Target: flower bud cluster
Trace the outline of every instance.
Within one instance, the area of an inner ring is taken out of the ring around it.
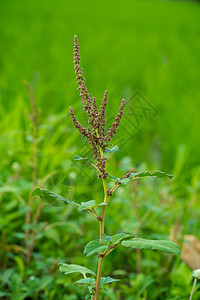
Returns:
[[[128,171],[130,172],[127,172],[124,176],[120,178],[120,180],[128,178],[131,176],[132,171]],[[119,182],[118,185],[121,185],[121,182]]]
[[[110,142],[111,138],[113,138],[116,133],[116,131],[118,128],[120,124],[120,120],[121,120],[125,104],[125,100],[123,98],[117,115],[118,116],[114,119],[116,120],[113,122],[111,127],[107,133],[106,140],[108,142]]]
[[[128,173],[127,171],[127,175],[126,173],[123,178],[120,179],[122,179],[129,178],[132,172],[133,171],[129,171]]]
[[[91,99],[88,92],[87,88],[85,84],[85,79],[83,76],[83,70],[80,65],[79,46],[76,34],[74,37],[74,67],[77,81],[78,87],[79,92],[80,90],[80,96],[82,100],[82,103],[85,103],[84,108],[87,112],[91,109],[90,108]]]
[[[110,188],[107,188],[107,194],[108,196],[112,196],[112,192]]]
[[[72,108],[70,106],[69,110],[70,108],[70,114],[74,127],[77,128],[83,137],[87,137],[88,133],[88,130],[81,125],[77,120],[74,114],[74,112]]]

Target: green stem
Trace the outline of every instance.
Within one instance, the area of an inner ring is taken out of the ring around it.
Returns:
[[[98,267],[97,271],[96,284],[95,296],[95,300],[98,300],[99,298],[100,283],[101,279],[102,267],[103,263],[103,259],[101,256],[98,261]]]
[[[99,295],[100,285],[102,271],[103,261],[103,257],[99,257],[98,263],[97,274],[96,281],[95,298],[93,299],[97,300],[99,299]],[[103,219],[100,222],[100,239],[102,239],[104,232],[104,222],[105,218],[106,210],[107,205],[103,206],[101,218]],[[108,204],[107,187],[106,180],[102,178],[103,185],[104,191],[104,203]],[[100,147],[100,152],[102,159],[103,157],[103,151]]]
[[[192,299],[194,292],[195,287],[197,282],[197,279],[195,277],[193,286],[192,291],[190,296],[190,300],[192,300]]]
[[[104,232],[104,224],[106,211],[107,205],[104,205],[102,211],[102,216],[101,214],[102,220],[100,223],[100,239],[102,239]],[[108,203],[107,188],[106,180],[105,179],[101,179],[103,180],[104,194],[104,203],[108,204],[106,203]]]

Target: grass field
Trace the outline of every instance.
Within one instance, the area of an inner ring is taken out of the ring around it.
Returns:
[[[87,151],[83,140],[72,127],[68,107],[72,105],[79,119],[84,123],[73,67],[73,38],[76,33],[79,39],[81,60],[89,91],[99,102],[108,88],[108,120],[115,115],[123,97],[127,102],[127,108],[118,137],[114,142],[122,149],[115,154],[109,164],[110,172],[120,177],[128,169],[135,167],[139,170],[150,169],[159,169],[175,175],[173,181],[157,180],[148,180],[126,188],[115,196],[112,208],[107,215],[107,235],[122,230],[148,238],[168,238],[176,224],[175,235],[181,246],[186,233],[200,238],[199,204],[200,170],[199,108],[200,98],[200,26],[199,19],[200,7],[197,1],[133,1],[111,2],[78,1],[74,2],[60,1],[48,1],[0,0],[0,208],[3,213],[0,217],[1,246],[0,253],[0,298],[16,300],[25,299],[83,299],[82,288],[71,283],[71,278],[59,273],[57,264],[61,261],[92,266],[96,264],[96,258],[87,261],[82,253],[84,245],[96,236],[97,226],[83,214],[78,215],[71,209],[44,207],[37,225],[29,224],[37,232],[32,261],[28,266],[24,257],[25,219],[29,195],[33,185],[32,170],[34,149],[31,123],[28,117],[31,107],[28,93],[23,83],[23,79],[27,80],[33,88],[37,105],[41,112],[40,120],[37,182],[63,195],[74,198],[79,202],[94,199],[101,201],[102,189],[92,170],[83,168],[81,163],[72,161],[73,155]],[[191,270],[180,258],[142,251],[142,265],[138,261],[138,252],[120,250],[113,253],[104,270],[105,275],[120,276],[121,284],[113,284],[104,299],[188,299],[192,286]],[[198,291],[193,299],[199,299]],[[141,270],[136,274],[138,263]],[[37,201],[32,210],[37,210]]]

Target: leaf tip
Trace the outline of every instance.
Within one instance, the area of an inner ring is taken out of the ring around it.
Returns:
[[[32,191],[31,196],[35,196],[39,194],[40,188],[36,187],[38,188],[36,188]]]

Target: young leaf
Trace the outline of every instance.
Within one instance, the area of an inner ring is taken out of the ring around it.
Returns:
[[[119,181],[121,179],[119,178],[118,178],[112,175],[108,174],[108,178],[109,177],[115,181]]]
[[[124,241],[122,242],[122,246],[128,247],[136,249],[144,249],[153,250],[157,250],[173,254],[180,254],[180,252],[178,246],[173,242],[169,240],[148,240],[140,238],[138,238],[131,241]]]
[[[133,238],[134,236],[130,234],[120,233],[118,233],[116,234],[111,237],[111,244],[118,244],[124,240],[127,240]]]
[[[94,284],[96,280],[92,278],[83,278],[85,279],[81,279],[75,282],[74,283],[74,284],[78,283],[83,284],[81,283],[85,284],[88,284],[93,285]]]
[[[94,285],[90,285],[92,286],[88,286],[88,289],[91,293],[94,288]]]
[[[103,239],[100,239],[100,241],[109,246],[111,243],[111,238],[113,237],[109,236],[106,236],[108,235],[103,234]]]
[[[171,179],[173,178],[173,175],[168,174],[164,172],[158,171],[142,171],[144,172],[135,173],[131,173],[130,178],[131,179],[137,178],[150,177],[156,177],[161,178],[163,177]]]
[[[91,200],[86,202],[81,202],[81,204],[78,209],[78,211],[86,210],[87,209],[92,207],[96,205],[96,201],[95,200]]]
[[[32,196],[36,196],[36,195],[40,196],[41,200],[47,204],[53,206],[62,206],[63,204],[68,205],[66,204],[71,204],[78,205],[78,204],[57,194],[48,190],[41,188],[37,188],[32,192]]]
[[[95,200],[91,200],[86,202],[81,202],[81,204],[78,209],[78,211],[86,210],[87,209],[91,209],[93,207],[95,208],[99,206],[106,205],[108,204],[103,202],[99,204],[97,204]]]
[[[115,146],[114,147],[110,149],[111,148],[106,147],[106,152],[104,153],[108,153],[117,152],[119,151],[119,147],[117,145]]]
[[[107,277],[101,277],[100,285],[103,286],[105,284],[112,283],[113,282],[120,281],[120,279],[114,279],[109,276]]]
[[[97,206],[95,207],[108,205],[107,203],[103,202],[95,205]]]
[[[122,178],[124,179],[118,178],[116,177],[109,174],[108,173],[108,177],[109,177],[114,181],[117,183],[119,183],[123,185],[127,184],[130,180],[129,178]]]
[[[106,245],[102,245],[99,241],[94,241],[96,240],[92,241],[91,241],[85,246],[84,251],[85,256],[87,257],[93,254],[98,253],[101,251],[110,248]]]
[[[64,272],[66,275],[72,273],[81,273],[85,278],[86,274],[91,274],[95,276],[95,273],[92,271],[84,267],[79,265],[69,264],[60,264],[59,270],[62,272]]]
[[[85,284],[89,284],[91,286],[88,286],[89,290],[92,291],[92,290],[95,286],[95,284],[96,280],[92,278],[83,278],[85,279],[81,279],[75,282],[74,284],[78,283],[83,284],[81,283]],[[118,279],[114,279],[109,276],[107,277],[101,277],[100,284],[101,290],[102,288],[105,292],[106,290],[103,286],[106,284],[118,281],[121,281]],[[90,295],[91,297],[91,292]]]
[[[119,182],[123,185],[127,185],[125,184],[129,183],[130,179],[128,178],[122,178],[124,179],[120,179]]]
[[[91,158],[87,157],[84,158],[77,155],[74,155],[73,159],[76,160],[86,160]]]
[[[91,299],[91,293],[87,293],[85,297],[85,300]]]

